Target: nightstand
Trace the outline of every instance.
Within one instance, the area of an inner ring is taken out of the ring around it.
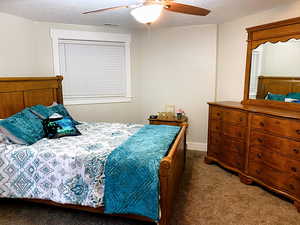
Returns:
[[[182,126],[188,122],[188,118],[185,116],[181,116],[183,117],[179,120],[175,117],[172,119],[150,119],[149,117],[148,121],[149,119],[149,124],[156,125],[165,125],[178,126]]]

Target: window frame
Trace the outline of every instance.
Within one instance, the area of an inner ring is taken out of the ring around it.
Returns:
[[[59,40],[65,40],[88,41],[96,41],[119,42],[124,43],[125,47],[125,56],[126,78],[126,95],[123,97],[111,97],[87,96],[81,96],[83,97],[75,96],[64,96],[64,104],[67,105],[90,104],[106,103],[110,103],[131,102],[132,98],[131,87],[131,64],[130,51],[131,35],[129,34],[112,33],[100,32],[96,32],[78,31],[72,30],[50,29],[50,35],[52,39],[53,61],[55,75],[60,75],[59,46]]]

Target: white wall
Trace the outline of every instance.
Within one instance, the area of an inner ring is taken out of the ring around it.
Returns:
[[[207,137],[208,101],[213,101],[215,96],[216,55],[217,43],[217,25],[205,25],[203,26],[190,26],[152,30],[148,33],[143,31],[138,34],[138,57],[143,60],[139,61],[138,75],[140,80],[138,93],[139,99],[140,115],[142,120],[146,121],[150,114],[164,111],[165,104],[173,104],[178,108],[183,108],[189,118],[188,141],[195,142],[206,143]]]
[[[300,65],[299,61],[300,57],[300,41],[291,40],[287,42],[274,43],[276,44],[270,43],[265,43],[263,46],[261,75],[268,76],[283,76],[296,77],[300,77]]]
[[[215,72],[217,68],[217,100],[241,100],[243,93],[246,53],[246,46],[247,34],[244,28],[298,16],[300,12],[300,1],[279,7],[219,25],[218,33],[215,25],[178,27],[154,30],[150,32],[140,31],[133,33],[132,63],[133,91],[135,98],[132,103],[87,105],[69,107],[74,116],[81,120],[94,121],[133,122],[145,122],[149,114],[164,110],[164,104],[174,104],[178,107],[185,109],[190,120],[190,124],[188,140],[192,142],[206,142],[208,108],[206,102],[214,100],[215,86]],[[0,76],[14,75],[19,76],[30,75],[44,76],[53,74],[53,64],[51,42],[49,32],[50,28],[70,29],[96,31],[129,32],[121,30],[113,30],[101,27],[71,25],[35,22],[21,18],[0,13],[0,23],[3,31],[0,37]]]
[[[214,100],[217,39],[217,25],[207,25],[205,26],[193,26],[161,29],[148,32],[144,30],[132,32],[132,50],[131,54],[132,68],[132,91],[134,97],[132,103],[122,103],[66,106],[76,119],[86,121],[131,122],[138,123],[148,123],[147,119],[150,114],[164,110],[165,104],[173,104],[185,110],[190,120],[188,140],[194,142],[206,142],[208,107],[206,103]],[[50,34],[50,28],[92,31],[117,32],[127,33],[130,31],[102,27],[36,22],[0,13],[0,23],[5,29],[4,35],[0,35],[0,43],[1,49],[0,56],[7,61],[1,60],[0,69],[0,76],[6,76],[10,74],[14,76],[53,76],[53,65],[52,46]]]
[[[137,77],[135,71],[136,58],[135,55],[135,39],[133,36],[132,45],[132,51],[131,55],[132,67],[132,93],[134,97],[132,102],[126,103],[99,104],[87,105],[75,105],[67,106],[71,113],[75,117],[79,120],[86,121],[124,122],[129,122],[134,123],[138,122],[137,118],[138,116],[138,112],[136,98]],[[129,33],[128,30],[115,29],[104,27],[63,24],[56,23],[34,22],[35,33],[36,37],[36,44],[37,58],[36,73],[40,76],[48,76],[54,74],[53,65],[52,45],[52,41],[50,35],[50,29],[61,29],[78,30],[96,32],[108,32]]]
[[[61,24],[52,23],[36,22],[22,18],[6,14],[0,13],[0,24],[2,31],[0,37],[0,77],[13,76],[53,76],[53,65],[52,44],[50,34],[50,28],[78,30],[113,32],[119,32],[128,33],[129,31],[117,29],[112,29],[104,27],[88,26]],[[137,80],[135,74],[134,67],[133,65],[132,74],[132,88],[134,98],[132,102],[128,103],[101,104],[89,105],[82,105],[66,106],[78,120],[89,121],[125,122],[137,122],[138,113],[136,99],[136,94]],[[135,56],[134,47],[132,49],[132,64],[135,65]],[[135,38],[133,38],[132,46],[134,46]]]
[[[285,19],[296,17],[300,16],[300,1],[287,4],[283,6],[242,18],[226,23],[219,25],[218,47],[217,88],[217,100],[234,100],[238,101],[242,100],[244,87],[245,63],[246,63],[247,33],[245,29],[248,27],[254,26]]]
[[[6,14],[0,13],[0,25],[1,29],[0,42],[0,76],[31,76],[35,74],[35,65],[34,67],[36,56],[35,51],[34,34],[34,30],[32,25],[32,21],[18,17]]]

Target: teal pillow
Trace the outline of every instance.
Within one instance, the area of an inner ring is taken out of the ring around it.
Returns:
[[[43,105],[37,105],[30,107],[30,111],[40,118],[41,119],[45,119],[49,117],[50,115],[51,117],[51,113],[48,108],[49,107],[47,107]]]
[[[296,99],[300,99],[300,93],[294,92],[292,93],[288,93],[287,98]]]
[[[43,138],[45,135],[42,123],[42,120],[32,113],[29,108],[27,108],[22,111],[6,119],[0,121],[0,132],[4,134],[9,140],[16,144],[29,145],[33,144]]]
[[[70,115],[66,108],[61,104],[58,104],[53,106],[47,107],[43,105],[39,105],[33,106],[30,108],[31,111],[42,119],[44,119],[48,118],[55,113],[57,113],[63,116],[64,117],[69,117],[73,122],[76,125],[80,124],[80,123],[73,119]]]
[[[287,97],[286,95],[276,94],[268,93],[266,97],[266,100],[269,100],[280,101],[284,102],[286,97]]]

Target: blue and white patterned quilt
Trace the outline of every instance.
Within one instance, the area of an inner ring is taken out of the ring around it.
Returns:
[[[139,130],[144,125],[109,123],[83,123],[77,127],[83,135],[74,137],[66,137],[59,139],[43,139],[30,146],[0,144],[0,197],[5,198],[25,198],[46,199],[65,204],[74,204],[95,207],[103,206],[104,184],[104,168],[106,160],[111,152]]]

